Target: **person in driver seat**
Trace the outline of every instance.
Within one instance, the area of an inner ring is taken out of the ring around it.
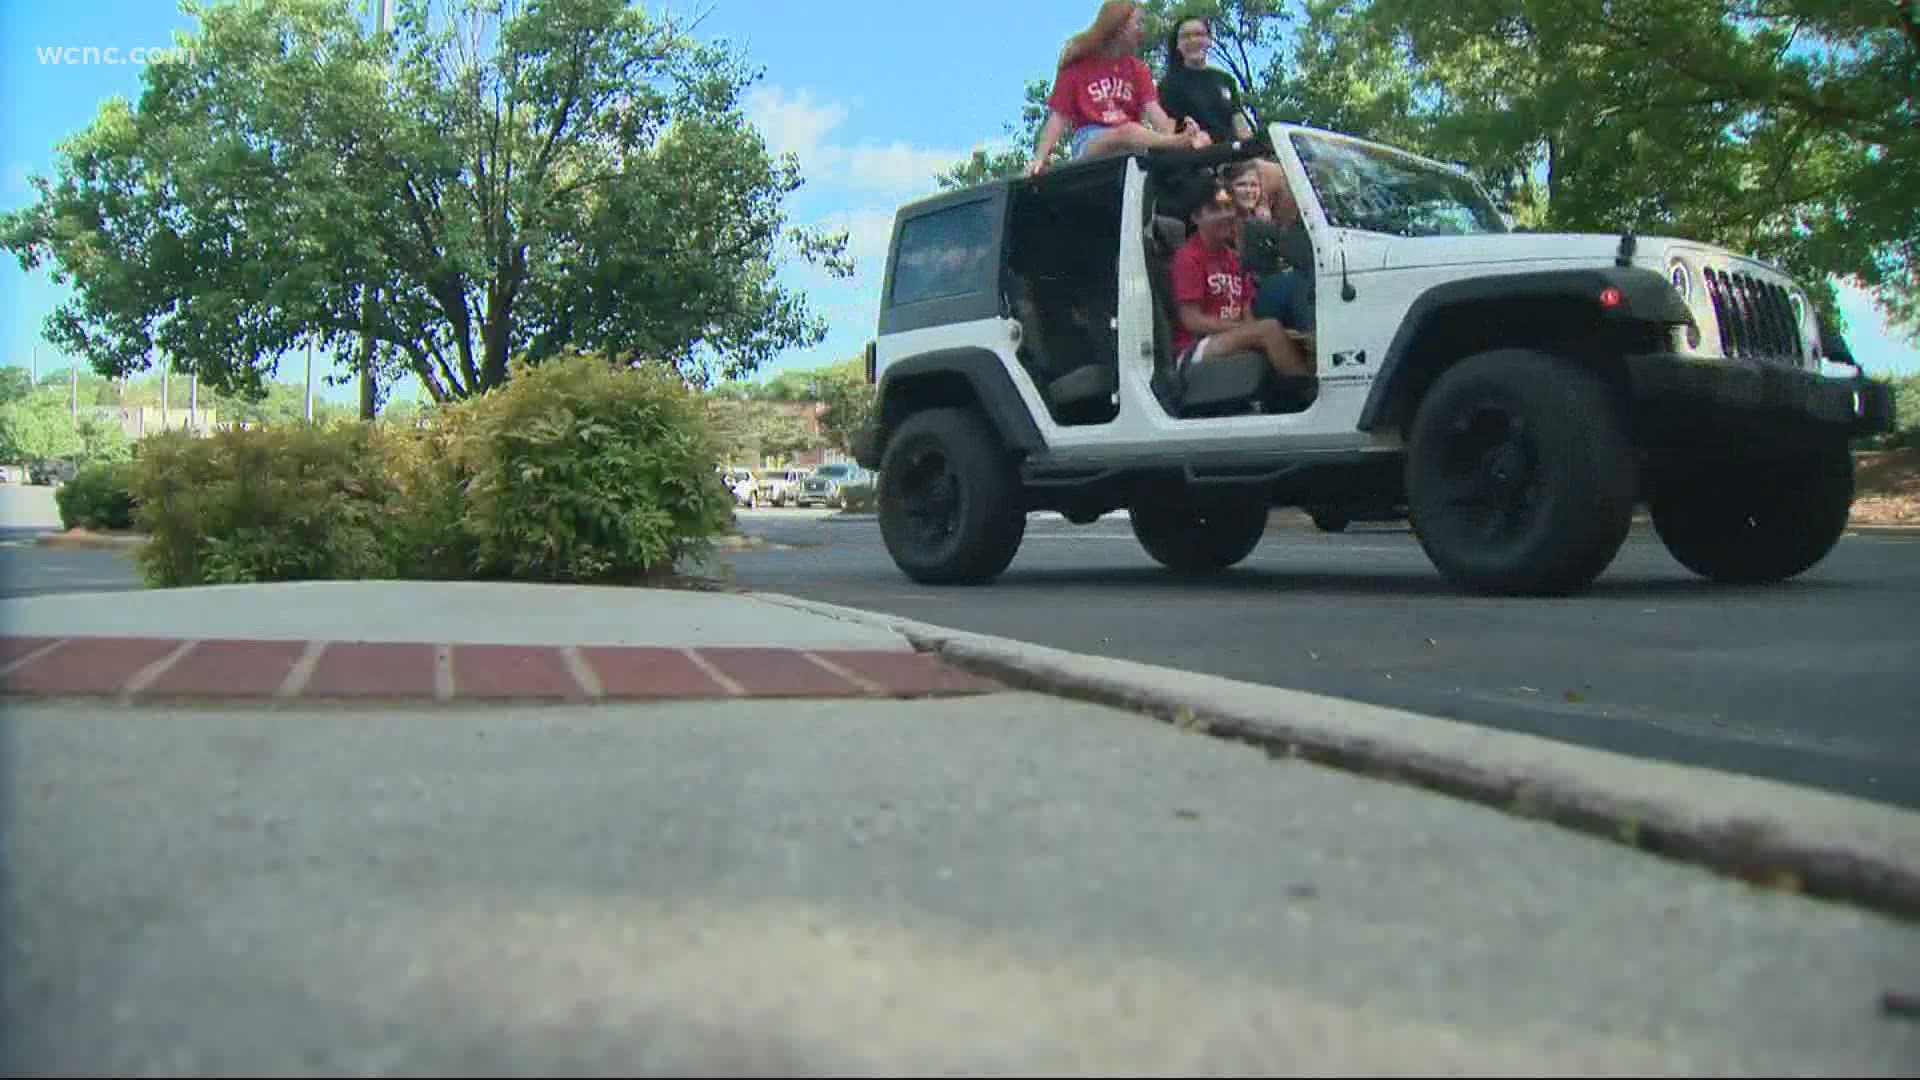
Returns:
[[[1173,255],[1168,272],[1178,317],[1173,341],[1177,368],[1251,350],[1261,351],[1278,374],[1294,376],[1314,374],[1314,362],[1297,348],[1278,319],[1252,317],[1255,284],[1242,267],[1234,242],[1242,220],[1227,183],[1208,173],[1200,180],[1191,219],[1197,229]]]

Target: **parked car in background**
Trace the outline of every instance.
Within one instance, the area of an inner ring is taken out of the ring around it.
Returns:
[[[44,486],[55,486],[72,480],[78,469],[77,463],[69,459],[61,458],[35,460],[29,467],[28,476],[30,484]]]
[[[762,475],[758,485],[760,503],[778,507],[792,503],[798,495],[800,486],[807,474],[805,469],[797,467],[767,469]]]
[[[830,463],[819,466],[802,481],[795,504],[803,508],[813,506],[842,507],[842,489],[848,486],[872,482],[866,471],[854,463]]]

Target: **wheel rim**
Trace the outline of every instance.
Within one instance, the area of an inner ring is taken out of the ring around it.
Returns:
[[[1448,429],[1442,443],[1439,468],[1435,474],[1439,496],[1436,503],[1447,523],[1460,531],[1488,541],[1515,540],[1532,526],[1543,497],[1539,449],[1525,418],[1500,405],[1489,403],[1468,411]]]
[[[946,543],[958,530],[963,504],[962,488],[957,473],[948,457],[937,448],[925,447],[912,452],[899,470],[897,491],[902,512],[902,524],[913,543],[924,548],[938,547]]]

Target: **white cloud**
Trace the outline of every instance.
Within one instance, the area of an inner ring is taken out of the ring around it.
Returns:
[[[778,87],[768,86],[752,90],[745,103],[749,119],[760,131],[775,155],[791,153],[799,158],[802,167],[810,176],[829,163],[825,159],[836,153],[823,145],[826,135],[846,119],[846,107],[832,103],[815,104],[810,93],[804,90],[792,95]]]
[[[884,261],[891,235],[895,216],[894,210],[867,208],[830,214],[820,223],[820,227],[832,233],[845,229],[848,234],[848,254],[856,260],[857,270],[862,276],[869,267]]]
[[[854,148],[846,154],[846,182],[851,186],[882,191],[927,190],[933,187],[938,173],[967,158],[969,152],[962,150],[919,148],[898,141],[885,147],[863,146]]]
[[[745,103],[748,115],[775,154],[793,153],[799,160],[805,177],[813,184],[901,194],[932,191],[936,174],[966,158],[971,151],[916,146],[900,141],[884,145],[852,145],[830,138],[848,119],[849,109],[841,103],[817,100],[809,90],[789,91],[779,86],[761,86],[750,92]]]

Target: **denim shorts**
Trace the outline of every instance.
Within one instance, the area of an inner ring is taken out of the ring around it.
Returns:
[[[1113,129],[1109,126],[1097,124],[1089,124],[1077,128],[1070,137],[1068,146],[1070,159],[1078,159],[1084,156],[1091,141],[1103,133]]]

